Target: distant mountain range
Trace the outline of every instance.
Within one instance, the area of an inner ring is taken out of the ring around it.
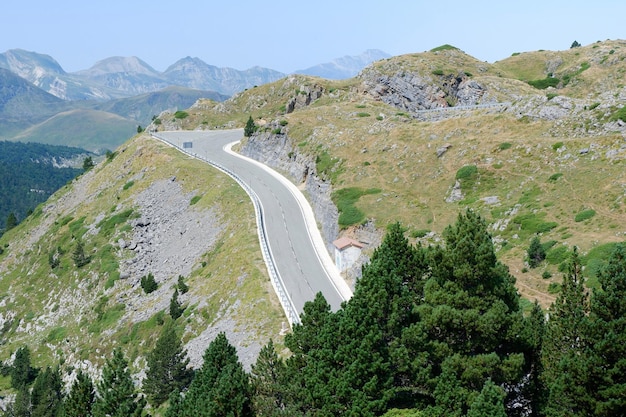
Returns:
[[[207,64],[198,58],[186,57],[179,60],[161,73],[137,57],[112,57],[101,60],[88,69],[68,74],[52,56],[18,49],[12,49],[0,54],[0,140],[15,140],[81,147],[93,151],[115,148],[135,133],[137,126],[146,126],[152,117],[164,111],[188,108],[200,98],[222,101],[239,92],[283,78],[286,74],[267,68],[255,67],[242,71],[231,68],[221,68]],[[348,78],[355,75],[372,61],[388,57],[386,53],[376,50],[369,50],[358,56],[347,56],[297,72],[332,79]]]
[[[144,61],[136,57],[110,57],[97,62],[91,68],[67,74],[56,60],[48,55],[17,49],[13,49],[0,54],[0,68],[5,68],[51,94],[65,100],[93,100],[104,101],[158,91],[173,85],[199,90],[214,91],[226,96],[230,96],[245,89],[275,81],[287,75],[271,69],[256,66],[242,71],[231,68],[222,68],[210,65],[198,58],[186,57],[179,60],[162,72],[157,71]],[[346,56],[296,72],[331,79],[351,78],[372,62],[389,57],[387,53],[377,50],[367,50],[363,54],[355,56]]]
[[[313,66],[303,70],[296,71],[296,73],[301,74],[317,76],[328,79],[344,79],[354,77],[364,68],[373,62],[391,57],[392,56],[380,50],[370,49],[359,55],[355,56],[345,56],[334,60],[330,62]]]

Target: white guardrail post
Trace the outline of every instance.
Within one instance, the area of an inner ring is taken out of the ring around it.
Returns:
[[[252,201],[254,206],[257,225],[257,232],[263,256],[270,278],[273,287],[277,295],[291,327],[295,324],[300,324],[300,318],[294,305],[286,289],[283,281],[278,271],[267,238],[266,229],[262,205],[255,192],[236,174],[227,168],[209,159],[195,153],[190,152],[173,143],[167,139],[155,133],[151,133],[151,136],[161,141],[187,155],[203,161],[207,163],[233,178],[246,192]]]

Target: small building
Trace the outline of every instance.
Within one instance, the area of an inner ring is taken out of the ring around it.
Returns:
[[[333,242],[335,249],[335,263],[340,272],[345,272],[354,264],[361,254],[361,250],[363,249],[364,245],[353,239],[346,237],[341,237]]]

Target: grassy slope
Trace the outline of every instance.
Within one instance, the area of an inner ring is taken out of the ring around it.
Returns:
[[[551,283],[560,282],[559,265],[565,252],[575,245],[584,253],[599,245],[623,240],[626,211],[623,200],[625,183],[621,134],[610,133],[585,135],[581,121],[531,119],[509,112],[497,114],[476,111],[442,121],[424,122],[417,121],[361,92],[359,79],[334,82],[308,77],[292,77],[250,90],[223,104],[206,103],[190,110],[190,117],[182,121],[182,127],[223,125],[233,120],[241,127],[250,114],[256,119],[287,120],[285,130],[298,151],[316,155],[326,153],[337,162],[330,172],[336,190],[344,187],[379,188],[383,192],[361,197],[357,206],[382,229],[391,222],[400,221],[411,232],[427,229],[439,234],[467,207],[480,211],[492,226],[500,257],[518,279],[518,287],[523,295],[548,306],[555,296],[547,290]],[[455,49],[396,57],[373,64],[378,72],[390,74],[403,70],[429,76],[435,69],[452,74],[467,72],[501,101],[517,101],[535,97],[545,102],[545,91],[534,89],[523,81],[544,78],[551,61],[560,61],[554,76],[572,75],[569,84],[555,93],[575,98],[585,98],[591,106],[612,88],[621,88],[616,76],[624,72],[626,48],[623,41],[612,41],[561,52],[531,52],[517,55],[492,65],[478,61]],[[541,241],[552,244],[553,258],[540,268],[523,273],[523,259],[531,237],[541,230]],[[289,114],[282,114],[281,106],[305,87],[315,84],[325,87],[325,95],[305,109]],[[449,204],[445,200],[454,184],[457,171],[468,164],[478,167],[478,176],[462,184],[464,200]],[[584,124],[605,123],[608,110],[601,113],[587,112],[583,114]],[[576,214],[588,209],[595,210],[596,216],[576,223]],[[440,159],[436,155],[436,149],[445,144],[452,146]],[[583,62],[591,63],[589,68],[576,74]],[[488,203],[484,197],[497,197],[497,204]],[[546,269],[553,277],[541,278]],[[588,154],[580,154],[581,149],[590,149]]]
[[[102,111],[79,109],[62,112],[24,131],[12,139],[24,142],[35,142],[78,147],[92,151],[107,149],[112,150],[116,148],[136,132],[137,123],[113,114]],[[95,125],[98,129],[92,129]]]
[[[195,266],[188,278],[190,307],[178,324],[180,329],[185,329],[185,340],[195,337],[223,315],[229,315],[238,329],[252,332],[264,344],[269,337],[277,338],[282,325],[283,314],[269,282],[259,249],[252,206],[244,192],[232,180],[203,163],[183,157],[174,150],[146,136],[138,136],[124,145],[112,161],[103,163],[59,191],[20,225],[0,238],[5,251],[0,257],[0,301],[5,319],[11,317],[0,331],[0,359],[5,360],[19,345],[28,344],[34,352],[35,366],[64,358],[69,365],[84,359],[100,364],[115,345],[122,343],[133,361],[150,349],[160,328],[162,314],[155,311],[142,322],[132,322],[133,312],[124,308],[124,300],[138,296],[146,309],[158,301],[142,294],[141,288],[130,288],[126,280],[119,280],[119,259],[131,256],[131,251],[117,249],[118,238],[129,239],[130,227],[123,213],[134,208],[133,197],[154,182],[175,176],[186,192],[201,196],[193,210],[213,209],[219,213],[225,228],[214,247],[200,259],[190,260]],[[92,262],[77,270],[70,257],[77,237],[81,237]],[[58,268],[51,271],[47,256],[59,246],[65,251]],[[103,221],[113,225],[109,234],[95,228]],[[6,388],[7,380],[2,379],[0,386]],[[170,277],[172,286],[178,277]],[[122,217],[118,224],[112,219]]]

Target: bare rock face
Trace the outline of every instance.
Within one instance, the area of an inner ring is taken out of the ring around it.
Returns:
[[[298,92],[296,96],[291,98],[286,105],[286,113],[291,113],[296,110],[307,106],[322,96],[324,92],[324,88],[321,85],[315,84],[313,86],[309,86],[303,85],[298,88]]]

